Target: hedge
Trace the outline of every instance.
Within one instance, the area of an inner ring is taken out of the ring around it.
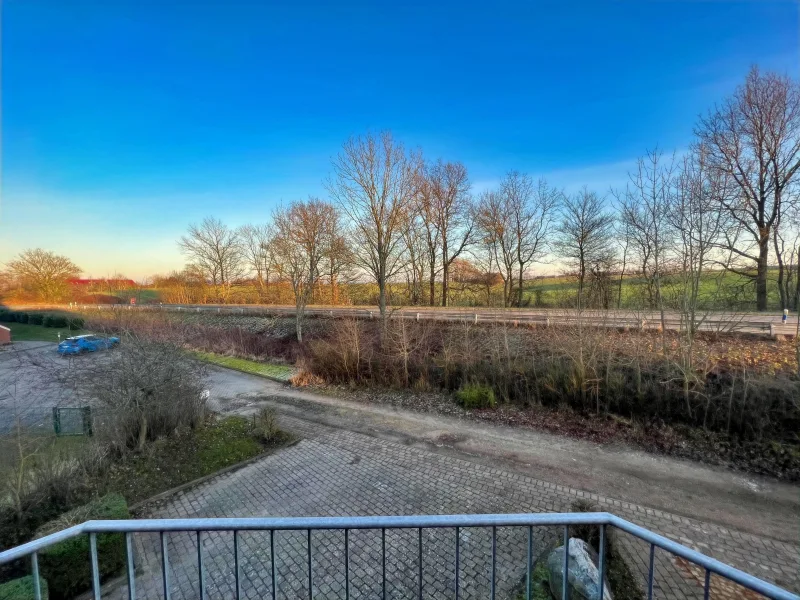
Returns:
[[[28,323],[34,325],[42,325],[45,315],[41,313],[34,312],[32,313],[28,313]]]
[[[46,327],[59,328],[66,328],[68,325],[68,321],[66,316],[57,314],[48,314],[44,316],[42,325]]]
[[[85,323],[84,319],[80,317],[70,317],[68,322],[68,326],[70,330],[79,330],[83,328]]]
[[[34,580],[32,575],[28,575],[20,578],[14,579],[4,583],[0,584],[0,600],[35,600],[34,587]],[[48,585],[46,580],[40,576],[39,579],[41,596],[42,600],[48,600]]]
[[[53,600],[67,600],[90,588],[92,579],[89,557],[89,536],[81,535],[49,547],[39,552],[40,572],[49,582],[50,595]],[[92,519],[129,519],[129,511],[125,500],[120,494],[109,494],[88,504],[76,508],[39,528],[36,534],[37,538]],[[120,534],[97,534],[97,545],[100,575],[101,580],[119,572],[125,564],[125,550],[124,535]]]
[[[8,310],[4,309],[0,311],[0,322],[12,322],[15,320],[13,311]]]
[[[14,315],[14,320],[19,323],[23,324],[28,323],[28,313],[26,312],[21,312],[23,311],[17,312],[15,310]]]

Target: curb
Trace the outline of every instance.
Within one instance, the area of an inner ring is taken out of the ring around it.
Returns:
[[[141,510],[150,504],[162,501],[178,493],[182,492],[206,482],[216,477],[236,471],[253,463],[260,459],[270,455],[276,451],[291,447],[300,442],[302,438],[294,438],[283,444],[272,447],[267,449],[263,452],[238,463],[230,465],[212,473],[179,485],[146,499],[138,501],[128,507],[131,514]]]
[[[236,371],[242,373],[256,377],[267,379],[287,386],[291,386],[289,379],[281,379],[273,376],[257,373],[234,367],[222,365],[202,358],[195,355],[196,359],[206,364],[214,367]]]

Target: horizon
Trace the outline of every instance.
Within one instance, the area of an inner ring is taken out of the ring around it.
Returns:
[[[745,2],[573,3],[532,8],[521,4],[457,9],[455,5],[386,7],[353,3],[343,6],[171,6],[161,10],[155,2],[78,3],[66,8],[55,2],[6,2],[3,17],[3,112],[2,197],[0,201],[0,264],[28,248],[41,247],[70,257],[88,278],[121,274],[133,279],[181,269],[185,262],[176,242],[190,224],[212,215],[232,226],[265,222],[277,205],[310,196],[327,197],[323,184],[333,158],[349,136],[388,128],[408,147],[421,148],[427,158],[460,161],[468,168],[474,194],[494,186],[508,170],[517,169],[572,193],[585,184],[602,195],[624,183],[637,158],[653,147],[680,154],[690,145],[696,119],[740,86],[752,64],[795,77],[798,70],[798,4],[793,2]]]

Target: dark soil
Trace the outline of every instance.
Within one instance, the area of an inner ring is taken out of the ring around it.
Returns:
[[[643,423],[608,414],[602,415],[580,413],[568,408],[554,409],[536,406],[523,408],[503,403],[494,408],[468,410],[459,406],[450,394],[435,392],[421,392],[340,386],[324,386],[314,389],[319,392],[360,402],[385,404],[408,410],[456,416],[473,420],[518,427],[523,427],[603,444],[624,443],[652,453],[684,458],[745,472],[770,476],[786,481],[800,481],[800,446],[769,441],[757,442],[742,442],[724,434],[683,426],[671,426],[661,423]]]

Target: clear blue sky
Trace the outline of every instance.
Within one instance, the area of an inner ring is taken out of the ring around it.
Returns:
[[[570,191],[586,183],[602,192],[623,182],[630,164],[649,146],[680,150],[688,146],[695,117],[732,91],[753,64],[798,76],[798,3],[794,1],[679,1],[426,2],[322,2],[251,0],[5,0],[2,17],[2,199],[0,203],[0,263],[26,247],[43,246],[71,256],[88,275],[101,276],[117,270],[132,277],[179,268],[183,262],[174,243],[188,223],[213,214],[235,225],[266,220],[276,203],[325,193],[322,185],[332,157],[349,134],[389,128],[408,145],[421,147],[428,156],[464,161],[477,190],[493,184],[511,167],[544,177]]]

